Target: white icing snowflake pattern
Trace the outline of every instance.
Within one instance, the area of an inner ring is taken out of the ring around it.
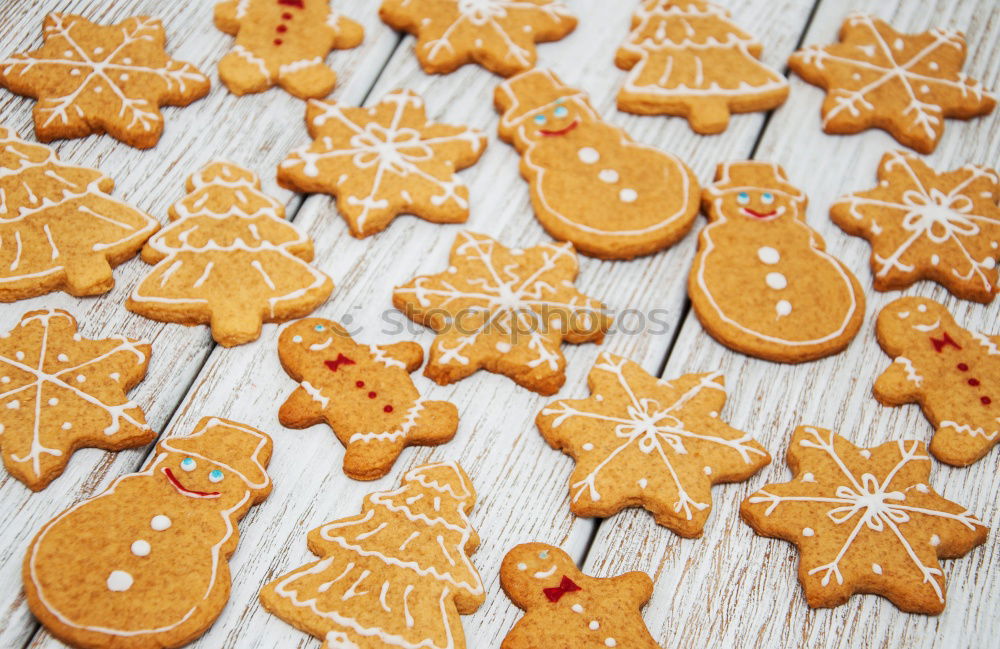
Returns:
[[[937,558],[960,556],[986,540],[987,528],[969,510],[939,496],[927,485],[931,465],[923,443],[911,440],[894,441],[871,449],[859,448],[832,432],[803,425],[794,432],[789,453],[789,463],[797,472],[792,482],[768,485],[743,501],[742,514],[758,533],[795,542],[802,555],[799,575],[811,606],[835,606],[845,602],[854,592],[872,592],[886,596],[902,610],[932,614],[942,611],[945,600],[945,579]],[[837,549],[833,557],[825,554],[831,547]],[[887,545],[884,536],[889,535],[895,542]]]
[[[107,132],[118,139],[143,149],[155,145],[164,127],[159,105],[184,105],[207,94],[210,84],[208,79],[192,65],[171,59],[164,52],[165,36],[161,21],[147,17],[132,17],[115,26],[100,26],[76,15],[52,13],[46,17],[43,28],[45,44],[40,49],[22,54],[15,54],[0,62],[0,83],[17,93],[35,96],[39,100],[34,112],[36,132],[40,140],[46,141],[59,137],[76,137],[93,132]]]
[[[711,484],[747,479],[770,461],[769,453],[748,435],[727,425],[717,416],[725,401],[722,373],[688,374],[668,382],[654,378],[633,362],[602,352],[588,379],[593,396],[586,400],[558,400],[542,410],[536,421],[547,442],[573,456],[577,463],[570,485],[572,510],[579,515],[607,517],[638,500],[655,515],[657,522],[684,536],[700,536],[711,509]]]

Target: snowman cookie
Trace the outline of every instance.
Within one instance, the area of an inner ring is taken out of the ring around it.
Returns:
[[[942,305],[926,298],[904,297],[892,302],[881,311],[876,322],[876,336],[883,350],[895,360],[878,378],[874,385],[874,395],[883,405],[895,406],[915,402],[920,404],[926,417],[936,429],[930,445],[931,452],[940,460],[954,466],[967,466],[985,456],[1000,439],[1000,394],[995,391],[1000,384],[1000,336],[990,336],[961,328]]]
[[[324,97],[332,91],[336,82],[336,73],[323,62],[331,50],[356,48],[363,40],[363,28],[356,22],[330,8],[330,0],[225,0],[215,5],[214,21],[219,30],[236,36],[236,42],[231,52],[219,62],[219,77],[233,93],[239,95],[261,92],[277,84],[298,98]]]
[[[403,449],[410,444],[435,445],[450,441],[458,428],[458,409],[449,402],[423,400],[408,373],[415,371],[422,363],[423,351],[417,343],[407,342],[379,346],[357,344],[339,324],[325,319],[310,318],[290,324],[279,336],[278,349],[282,366],[300,385],[279,409],[279,422],[288,427],[303,428],[325,421],[345,446],[344,471],[350,477],[361,480],[377,479],[388,472]]]
[[[704,328],[721,343],[740,352],[773,361],[794,363],[812,360],[839,352],[854,338],[863,320],[865,300],[858,281],[842,262],[825,252],[822,237],[805,223],[807,196],[788,183],[784,170],[776,164],[749,161],[719,164],[715,184],[705,190],[701,199],[710,224],[699,234],[699,247],[689,278],[688,288],[693,307]]]
[[[501,115],[499,137],[513,144],[522,155],[520,170],[530,185],[531,202],[541,224],[555,239],[572,242],[579,252],[605,259],[629,259],[661,250],[675,243],[689,231],[697,214],[700,189],[696,177],[680,159],[661,151],[635,142],[625,131],[600,119],[584,93],[564,85],[551,71],[534,69],[506,81],[495,90],[495,104]]]
[[[160,443],[142,471],[119,478],[103,493],[70,507],[43,526],[29,546],[23,562],[23,579],[26,598],[33,615],[54,635],[71,646],[128,649],[179,647],[204,634],[221,612],[231,592],[228,561],[238,542],[237,521],[270,493],[271,483],[266,470],[272,447],[269,436],[253,428],[227,420],[205,416],[189,437],[170,437]]]
[[[584,649],[661,649],[648,631],[640,611],[653,594],[653,581],[643,572],[631,572],[611,578],[596,578],[585,575],[577,567],[569,555],[559,548],[540,543],[527,543],[516,546],[504,558],[500,571],[501,586],[513,603],[525,613],[501,642],[501,649],[536,649],[540,647]]]

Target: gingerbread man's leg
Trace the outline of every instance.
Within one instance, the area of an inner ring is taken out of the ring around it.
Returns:
[[[335,88],[337,76],[335,72],[319,58],[298,61],[280,66],[277,83],[289,93],[302,99],[326,97]]]
[[[997,436],[996,432],[948,421],[943,421],[936,431],[931,441],[930,449],[936,458],[950,465],[960,467],[969,466],[986,455],[997,442]]]
[[[373,480],[384,476],[390,469],[406,445],[406,438],[402,435],[395,439],[385,438],[360,439],[348,442],[343,464],[344,472],[350,477],[357,480]]]

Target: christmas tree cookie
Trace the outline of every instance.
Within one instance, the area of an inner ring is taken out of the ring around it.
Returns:
[[[707,332],[724,345],[747,354],[774,361],[794,363],[812,360],[839,352],[854,338],[863,320],[865,300],[858,281],[842,262],[825,252],[823,238],[806,224],[806,195],[788,183],[784,170],[776,164],[749,161],[719,164],[715,184],[705,190],[701,199],[710,224],[699,234],[699,246],[689,278],[688,289],[694,310]]]
[[[834,432],[803,425],[795,430],[788,453],[788,464],[795,476],[789,483],[769,484],[743,501],[741,515],[758,534],[784,539],[794,544],[800,553],[798,576],[811,607],[834,607],[846,603],[854,593],[882,594],[903,611],[938,615],[945,607],[945,577],[938,558],[959,558],[987,540],[988,527],[964,507],[941,497],[928,485],[931,463],[923,443],[911,440],[889,442],[873,448],[860,448]]]
[[[643,572],[631,572],[611,578],[594,578],[581,572],[567,553],[558,548],[540,543],[527,543],[515,547],[504,558],[500,571],[501,586],[513,603],[526,612],[501,642],[500,649],[536,649],[540,647],[586,649],[660,649],[648,631],[640,611],[653,593],[653,581]]]
[[[69,508],[44,525],[29,546],[22,565],[26,599],[33,614],[54,636],[75,647],[113,647],[117,649],[149,649],[153,647],[181,647],[204,633],[222,611],[231,592],[228,559],[236,549],[239,536],[236,525],[249,509],[266,498],[272,486],[266,471],[272,448],[269,436],[245,425],[205,416],[189,437],[171,437],[160,443],[142,471],[118,478],[106,491]]]
[[[874,385],[874,394],[881,403],[892,406],[915,402],[920,404],[926,417],[936,429],[929,448],[937,459],[955,466],[966,466],[984,457],[1000,439],[1000,395],[995,390],[1000,383],[1000,336],[990,336],[961,328],[942,305],[926,298],[906,297],[893,301],[881,311],[876,322],[876,336],[883,350],[895,360],[878,378]]]
[[[165,52],[165,34],[161,21],[145,16],[131,17],[115,25],[102,26],[75,14],[49,13],[43,23],[44,44],[40,49],[10,56],[0,61],[0,84],[13,92],[38,99],[33,112],[36,136],[43,142],[61,138],[77,138],[92,134],[105,133],[140,150],[155,146],[163,131],[164,123],[159,106],[185,106],[207,94],[210,86],[208,78],[192,65],[171,59]]]
[[[532,205],[541,224],[555,239],[572,242],[579,252],[606,259],[628,259],[666,248],[688,233],[697,214],[700,189],[696,177],[682,161],[662,151],[635,142],[625,131],[600,119],[584,93],[564,85],[552,72],[534,69],[506,81],[495,90],[495,105],[500,112],[499,137],[513,144],[522,156],[520,171],[529,183]]]
[[[125,396],[145,375],[151,351],[149,344],[129,338],[87,339],[78,334],[76,319],[64,310],[49,309],[27,312],[14,329],[0,336],[0,450],[7,470],[32,490],[41,490],[62,473],[74,451],[86,446],[115,450],[146,444],[156,437],[147,425],[142,409]]]
[[[369,480],[381,477],[388,472],[403,449],[411,444],[434,445],[449,441],[455,434],[458,423],[457,407],[448,402],[423,400],[408,374],[422,365],[423,351],[417,343],[407,342],[379,346],[357,344],[339,324],[325,319],[308,318],[288,326],[279,337],[278,350],[282,366],[300,385],[281,406],[278,419],[285,427],[302,428],[326,421],[345,447],[344,472],[354,479]]]
[[[136,288],[126,303],[130,310],[155,320],[188,324],[210,323],[214,340],[227,347],[258,339],[263,321],[280,322],[304,316],[326,300],[333,288],[329,278],[306,263],[313,258],[312,242],[292,224],[284,220],[284,206],[261,191],[259,178],[252,172],[227,162],[213,162],[187,179],[188,194],[170,208],[171,224],[152,238],[142,251],[143,260],[156,266]]]
[[[356,48],[363,40],[363,28],[356,22],[330,8],[330,0],[224,0],[215,5],[214,22],[219,29],[236,37],[236,42],[231,52],[219,62],[219,77],[234,94],[241,95],[263,91],[276,84],[299,98],[324,97],[332,91],[336,83],[336,73],[323,62],[331,50]]]
[[[448,463],[421,466],[406,473],[399,489],[368,494],[359,515],[334,521],[309,532],[308,547],[321,560],[305,565],[265,586],[259,596],[266,610],[324,641],[323,649],[385,649],[397,647],[464,649],[466,645],[460,616],[474,612],[486,600],[483,584],[469,557],[479,545],[479,538],[467,517],[477,498],[470,480],[458,464]]]
[[[716,483],[746,480],[771,460],[767,451],[747,434],[728,426],[718,415],[726,399],[721,372],[687,374],[668,382],[651,376],[635,363],[603,352],[589,374],[590,399],[556,401],[543,408],[535,420],[546,442],[572,456],[577,464],[570,481],[571,510],[578,516],[608,517],[629,506],[638,504],[655,514],[656,522],[687,538],[700,536],[711,510],[711,486]]]
[[[160,226],[153,218],[110,196],[115,181],[99,171],[62,163],[51,147],[26,142],[9,129],[0,127],[0,302],[9,302],[62,289],[75,296],[95,295],[109,291],[115,285],[111,268],[132,257]]]
[[[788,82],[781,74],[758,60],[763,49],[761,44],[731,21],[729,12],[720,6],[700,0],[645,0],[633,16],[631,31],[626,42],[616,53],[615,64],[629,72],[617,98],[619,110],[644,115],[677,115],[686,117],[692,129],[701,134],[717,134],[727,129],[730,114],[769,110],[781,105],[788,96]]]

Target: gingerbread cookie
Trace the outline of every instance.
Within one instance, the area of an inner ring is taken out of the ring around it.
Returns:
[[[49,13],[43,23],[44,44],[40,49],[10,56],[0,61],[0,84],[12,91],[38,100],[33,112],[36,137],[44,142],[62,138],[75,138],[104,133],[136,148],[145,149],[156,145],[165,126],[159,106],[185,106],[207,94],[210,86],[208,78],[192,65],[171,59],[165,52],[165,34],[161,21],[146,16],[132,17],[114,25],[103,26],[73,14]]]
[[[415,49],[420,63],[426,73],[448,73],[469,62],[474,62],[501,76],[510,76],[531,68],[536,60],[535,43],[559,40],[574,30],[577,22],[561,0],[383,0],[379,14],[383,21],[393,28],[414,34],[417,38]]]
[[[605,305],[577,291],[573,284],[578,268],[577,258],[569,244],[544,244],[524,250],[507,248],[486,235],[463,231],[457,237],[451,251],[449,268],[443,273],[418,277],[393,292],[393,304],[409,318],[437,331],[424,374],[443,386],[464,378],[481,368],[507,376],[522,386],[544,395],[554,394],[565,382],[565,359],[561,351],[561,343],[601,342],[612,321]]]
[[[109,291],[115,285],[111,269],[132,257],[160,226],[153,218],[110,196],[115,181],[99,171],[67,164],[59,160],[54,150],[47,146],[25,142],[12,131],[0,126],[0,286],[0,302],[9,302],[59,290],[78,296],[95,295]]]
[[[70,507],[43,526],[29,546],[23,565],[24,590],[31,611],[54,636],[75,647],[113,647],[117,649],[149,649],[153,647],[181,647],[204,633],[224,608],[230,592],[229,558],[236,549],[239,536],[236,525],[249,509],[266,498],[272,488],[266,469],[272,451],[270,437],[243,424],[205,416],[189,437],[172,437],[161,442],[143,470],[117,479],[104,493]]]
[[[347,222],[353,236],[361,238],[383,230],[400,213],[412,213],[434,223],[465,222],[469,215],[468,188],[458,180],[455,171],[474,165],[486,147],[486,139],[482,133],[472,128],[442,124],[428,120],[422,98],[411,91],[399,90],[387,95],[380,103],[368,108],[342,106],[336,102],[309,101],[305,119],[314,142],[292,152],[278,167],[278,180],[281,185],[294,191],[309,193],[328,193],[336,196],[338,210]]]
[[[365,32],[360,24],[334,11],[330,6],[330,0],[224,0],[215,5],[214,20],[217,29],[237,37],[233,49],[219,62],[219,77],[234,94],[240,95],[261,92],[277,84],[298,98],[324,97],[332,91],[336,83],[336,73],[323,61],[333,49],[351,49],[361,44]]]
[[[676,115],[685,117],[694,131],[703,134],[721,133],[727,128],[730,114],[770,110],[781,105],[788,96],[788,82],[782,74],[759,61],[763,47],[756,39],[733,23],[727,10],[715,4],[698,0],[645,0],[633,16],[631,30],[625,44],[617,51],[615,62],[618,67],[629,72],[617,98],[619,110],[644,115]]]
[[[395,647],[466,649],[460,616],[473,613],[486,600],[483,584],[469,557],[478,548],[479,538],[467,517],[477,498],[470,479],[456,462],[424,465],[405,473],[401,488],[367,495],[360,515],[333,521],[308,533],[308,548],[322,559],[301,567],[264,586],[259,597],[267,610],[289,623],[325,641],[322,649],[383,649]]]
[[[698,212],[699,185],[696,177],[682,161],[661,151],[635,142],[625,131],[602,120],[582,92],[566,86],[549,71],[535,69],[508,80],[496,88],[495,105],[502,115],[499,127],[500,138],[513,144],[522,155],[520,171],[529,183],[534,212],[545,229],[556,239],[572,242],[580,252],[605,259],[627,259],[664,249],[683,237],[691,227]]]
[[[795,363],[817,359],[841,351],[855,336],[863,320],[865,300],[858,281],[842,262],[825,252],[822,237],[805,223],[807,197],[788,182],[784,170],[776,164],[749,161],[719,164],[715,184],[705,190],[701,199],[710,224],[699,234],[699,246],[687,286],[694,310],[706,331],[723,344],[740,352],[773,361]]]
[[[873,448],[859,448],[835,432],[802,425],[793,434],[786,461],[795,475],[790,483],[770,484],[743,501],[740,511],[745,521],[760,535],[784,539],[796,545],[800,553],[798,576],[811,607],[834,607],[846,603],[855,592],[883,595],[903,611],[938,615],[945,606],[945,579],[938,558],[959,558],[987,540],[988,528],[967,509],[938,495],[928,484],[931,464],[923,443],[912,440],[889,442]]]
[[[569,555],[559,548],[540,543],[527,543],[516,546],[504,558],[500,571],[501,586],[513,603],[526,612],[501,642],[501,649],[535,649],[541,647],[585,649],[660,649],[648,631],[640,611],[652,595],[654,582],[643,572],[631,572],[608,578],[590,577],[579,570]]]
[[[899,142],[922,153],[932,153],[943,133],[945,117],[968,119],[990,113],[996,105],[996,99],[977,82],[961,72],[966,56],[966,40],[961,32],[936,28],[915,35],[898,32],[885,22],[870,15],[851,13],[841,27],[838,43],[827,46],[809,46],[793,54],[789,60],[790,68],[808,82],[826,89],[827,93],[822,109],[823,131],[833,134],[853,134],[874,126],[886,130]]]
[[[76,318],[64,310],[48,309],[26,312],[14,329],[0,336],[0,447],[5,465],[10,474],[35,491],[41,490],[62,473],[74,451],[82,447],[98,447],[110,451],[147,444],[155,438],[155,433],[147,426],[143,410],[125,396],[145,375],[152,349],[148,343],[122,337],[103,339],[85,339],[78,334]]]
[[[259,179],[253,172],[226,162],[213,162],[187,179],[187,195],[169,208],[171,224],[155,235],[141,251],[144,262],[157,265],[133,291],[126,305],[129,310],[155,320],[193,325],[210,322],[214,340],[227,347],[253,341],[260,336],[262,322],[281,322],[306,315],[326,300],[334,287],[328,277],[308,264],[314,254],[311,240],[285,218],[283,205],[261,191]]]
[[[277,344],[282,366],[300,385],[281,406],[278,420],[286,427],[303,428],[325,421],[346,448],[344,471],[351,478],[362,480],[378,479],[388,472],[403,449],[409,445],[435,445],[450,441],[458,428],[458,409],[448,401],[424,401],[408,375],[423,363],[423,350],[417,343],[405,342],[388,345],[364,345],[356,343],[342,326],[326,319],[310,318],[292,324],[283,331]]]
[[[885,153],[881,161],[878,173],[879,185],[872,189],[847,195],[833,205],[830,212],[832,220],[849,234],[866,238],[872,243],[871,265],[876,289],[882,291],[906,288],[919,279],[928,278],[941,284],[958,297],[988,303],[993,299],[997,283],[996,263],[1000,256],[1000,180],[995,170],[969,164],[953,171],[938,173],[915,155],[901,151]]]
[[[649,375],[637,363],[603,352],[588,376],[589,399],[556,401],[543,408],[535,420],[544,438],[552,447],[568,453],[577,463],[570,480],[571,511],[578,516],[607,518],[628,506],[640,505],[654,514],[656,522],[685,537],[700,537],[711,510],[711,485],[746,480],[771,461],[768,452],[748,434],[730,427],[718,417],[726,398],[722,373],[687,374],[668,382]]]
[[[1000,439],[1000,395],[993,391],[1000,381],[1000,336],[990,336],[961,328],[944,307],[933,300],[915,297],[906,297],[893,301],[881,311],[876,322],[876,334],[881,347],[894,361],[879,377],[874,385],[874,395],[883,405],[894,406],[916,402],[920,404],[926,417],[936,429],[929,448],[937,459],[955,466],[967,466],[982,458]]]

